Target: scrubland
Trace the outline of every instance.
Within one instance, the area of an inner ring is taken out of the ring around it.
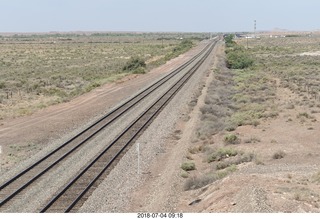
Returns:
[[[208,87],[205,100],[200,110],[199,123],[192,139],[192,145],[189,149],[185,159],[185,163],[193,163],[193,169],[183,169],[180,176],[184,178],[184,187],[186,191],[195,190],[210,185],[197,193],[213,197],[224,196],[223,200],[240,200],[240,192],[244,191],[241,201],[246,200],[246,195],[251,200],[245,186],[236,185],[229,188],[223,184],[233,181],[233,176],[240,182],[246,179],[251,187],[256,187],[267,194],[264,203],[269,208],[261,209],[256,206],[254,211],[274,211],[297,212],[299,208],[305,211],[317,212],[320,201],[320,191],[314,186],[318,183],[315,179],[319,173],[319,169],[312,165],[317,163],[318,147],[320,142],[316,140],[318,135],[320,106],[320,36],[292,36],[274,38],[264,37],[253,39],[236,39],[230,44],[226,43],[225,52],[219,55],[219,59],[212,71],[213,79]],[[231,205],[220,200],[223,211],[250,211],[241,204],[235,202]],[[311,166],[300,173],[299,166],[303,167],[309,165]],[[269,180],[280,182],[277,184],[268,184]],[[228,176],[227,181],[218,181]],[[288,205],[281,205],[284,199]],[[247,206],[256,205],[250,201]],[[195,105],[196,97],[190,104]],[[261,197],[257,197],[257,202],[261,202]],[[249,175],[251,169],[255,174]],[[283,185],[281,180],[287,178]],[[211,207],[216,211],[221,209]],[[232,191],[233,187],[239,190]],[[240,175],[234,174],[241,171]]]
[[[103,84],[117,80],[129,74],[145,73],[151,69],[160,65],[186,51],[206,36],[202,34],[156,33],[117,33],[65,34],[53,33],[51,34],[4,35],[0,37],[0,119],[13,118],[31,114],[37,110],[58,103],[68,101]],[[145,64],[137,70],[125,68],[129,61],[138,58]]]

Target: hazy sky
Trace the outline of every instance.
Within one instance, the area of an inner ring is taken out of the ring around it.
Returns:
[[[279,28],[293,30],[313,30],[320,29],[320,0],[0,0],[0,32],[37,32],[60,31],[161,31],[207,32],[252,31],[254,20],[257,20],[257,30],[271,30],[275,28]]]

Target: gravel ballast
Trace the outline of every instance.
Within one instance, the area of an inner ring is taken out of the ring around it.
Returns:
[[[161,176],[154,176],[150,169],[157,157],[166,152],[167,142],[174,130],[177,122],[188,110],[188,104],[211,66],[214,50],[205,62],[159,115],[137,141],[135,145],[125,154],[121,160],[108,176],[93,193],[80,209],[79,212],[128,212],[129,206],[132,205],[132,195],[136,190],[140,186],[150,177],[159,177],[159,180],[170,180],[175,181],[180,179],[161,179]],[[174,207],[169,203],[161,209],[156,210],[165,212],[174,211]],[[140,174],[138,174],[138,156],[136,146],[138,142],[140,145]],[[151,194],[146,202],[154,202],[155,195]],[[185,150],[181,149],[181,156],[176,159],[182,161]],[[177,173],[174,177],[178,178],[179,167],[172,167],[176,169]],[[150,211],[156,209],[148,209],[140,206],[143,211]],[[159,188],[154,188],[154,193],[157,193]],[[175,186],[173,183],[172,187],[173,191]]]
[[[54,193],[73,177],[72,176],[82,168],[84,163],[86,163],[94,157],[97,151],[101,150],[108,143],[131,121],[139,115],[142,111],[144,106],[149,104],[155,100],[156,96],[152,95],[144,101],[127,115],[118,122],[109,127],[85,148],[79,151],[71,157],[67,159],[64,163],[54,170],[29,190],[25,194],[23,199],[16,200],[15,203],[5,210],[7,212],[37,212],[43,205],[43,203],[50,199]],[[143,171],[151,161],[154,154],[161,152],[163,142],[156,140],[159,136],[165,137],[169,133],[172,126],[169,122],[164,125],[158,124],[160,129],[156,132],[153,141],[144,140],[140,142],[141,154],[141,170]],[[47,153],[84,128],[85,127],[78,127],[70,134],[65,135],[43,150],[31,159],[21,163],[18,167],[2,175],[1,181],[4,181],[19,172],[27,166]],[[131,149],[124,157],[132,155],[124,164],[124,174],[126,171],[126,167],[130,167],[134,171],[135,169],[132,160],[136,155],[135,149]],[[172,122],[174,121],[175,113],[170,111],[164,116]],[[189,81],[182,90],[181,92],[191,86]],[[184,97],[178,101],[183,101],[177,106],[182,106]],[[159,144],[157,148],[150,146]],[[121,186],[121,183],[117,183],[113,185]],[[197,76],[196,75],[190,80],[194,80]],[[50,188],[48,191],[41,188]],[[149,146],[152,151],[148,152]],[[150,127],[155,125],[153,122]],[[147,155],[151,153],[151,157]],[[129,182],[129,180],[125,180],[125,182]],[[24,204],[28,202],[28,206]],[[148,159],[143,158],[148,156]],[[98,117],[94,119],[95,121]]]

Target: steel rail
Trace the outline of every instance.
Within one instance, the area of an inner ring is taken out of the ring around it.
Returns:
[[[86,173],[87,173],[94,164],[99,161],[99,159],[109,151],[109,149],[113,146],[136,124],[153,108],[162,100],[166,97],[165,101],[156,110],[143,124],[124,145],[103,168],[88,184],[76,198],[66,208],[63,212],[70,212],[73,208],[81,199],[101,176],[130,144],[131,144],[134,139],[150,122],[160,111],[173,97],[183,86],[191,77],[206,59],[212,51],[216,43],[215,41],[211,46],[201,60],[191,69],[178,81],[166,92],[159,98],[146,110],[135,120],[115,139],[111,143],[91,162],[74,178],[53,198],[49,202],[40,212],[43,213],[47,211],[53,205],[73,186],[77,184],[75,183]],[[169,94],[169,98],[165,96]],[[172,94],[169,93],[175,90]]]
[[[138,97],[142,94],[146,93],[128,107],[118,115],[110,121],[108,122],[79,143],[74,147],[57,159],[52,163],[44,169],[36,174],[30,179],[9,195],[5,197],[5,199],[0,201],[0,207],[2,206],[14,197],[31,184],[40,177],[51,169],[77,149],[107,126],[109,125],[118,118],[122,115],[129,110],[140,101],[153,92],[158,88],[177,74],[183,69],[190,65],[192,62],[202,55],[209,45],[208,45],[198,53],[198,54],[182,65],[165,76],[143,90],[128,100],[124,103],[113,110],[95,122],[87,128],[79,133],[75,136],[33,164],[0,186],[0,191],[1,191],[15,181],[20,178],[40,164],[42,163],[62,149],[87,132],[104,120]]]

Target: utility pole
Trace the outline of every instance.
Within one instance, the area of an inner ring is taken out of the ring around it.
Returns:
[[[248,41],[249,35],[246,36],[247,40],[246,38],[247,42],[247,51],[248,49]]]
[[[254,36],[253,36],[255,39],[256,35],[255,37],[256,33],[256,20],[254,20]]]

